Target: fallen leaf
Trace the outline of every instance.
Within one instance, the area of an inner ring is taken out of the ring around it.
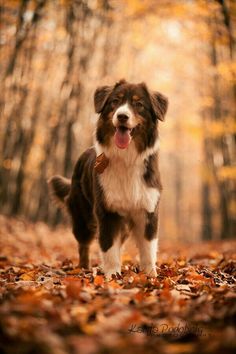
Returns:
[[[94,281],[94,285],[99,286],[105,285],[104,284],[104,276],[100,275],[96,275],[98,276],[95,276]]]

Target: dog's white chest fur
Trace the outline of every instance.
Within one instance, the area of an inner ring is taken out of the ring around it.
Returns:
[[[131,144],[127,151],[119,150],[115,147],[113,152],[110,150],[105,152],[109,159],[109,165],[99,177],[100,183],[103,189],[106,203],[108,208],[115,212],[119,212],[121,214],[125,214],[129,211],[136,210],[145,210],[148,212],[154,212],[156,206],[160,196],[159,189],[148,187],[143,177],[144,171],[144,157],[137,154],[135,147]]]

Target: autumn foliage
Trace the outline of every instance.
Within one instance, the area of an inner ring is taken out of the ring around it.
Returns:
[[[77,267],[78,261],[74,238],[66,229],[61,228],[52,232],[43,224],[32,225],[19,220],[0,218],[1,232],[0,282],[1,286],[0,299],[0,352],[6,354],[50,353],[54,354],[81,353],[89,354],[98,353],[145,353],[165,353],[233,353],[236,345],[233,321],[236,312],[235,277],[236,265],[235,242],[213,243],[190,246],[161,244],[157,266],[158,278],[149,278],[139,270],[137,260],[130,258],[130,251],[124,253],[122,274],[107,282],[99,267],[99,258],[95,244],[92,255],[92,271],[85,271]]]
[[[104,84],[111,84],[124,77],[130,82],[146,82],[151,89],[158,90],[169,98],[169,108],[165,123],[160,123],[160,161],[164,190],[162,198],[160,231],[164,238],[189,240],[189,233],[194,240],[228,238],[234,236],[236,215],[235,196],[235,119],[236,105],[235,22],[236,14],[235,1],[227,0],[170,1],[166,0],[84,0],[72,1],[26,0],[1,2],[0,101],[1,116],[0,127],[0,201],[5,215],[22,215],[33,221],[40,220],[55,225],[62,221],[62,214],[50,203],[46,180],[56,173],[71,178],[73,167],[79,155],[91,144],[96,118],[94,114],[93,95],[97,87]]]

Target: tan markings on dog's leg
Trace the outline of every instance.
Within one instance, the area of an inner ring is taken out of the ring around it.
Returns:
[[[107,278],[111,278],[111,274],[121,273],[120,251],[121,245],[121,241],[120,236],[117,236],[113,242],[113,245],[106,252],[102,252],[103,264],[103,269],[105,274]]]

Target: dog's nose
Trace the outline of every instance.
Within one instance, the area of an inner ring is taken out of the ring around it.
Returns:
[[[125,114],[119,114],[118,113],[117,118],[120,123],[125,123],[128,119],[129,117]]]

